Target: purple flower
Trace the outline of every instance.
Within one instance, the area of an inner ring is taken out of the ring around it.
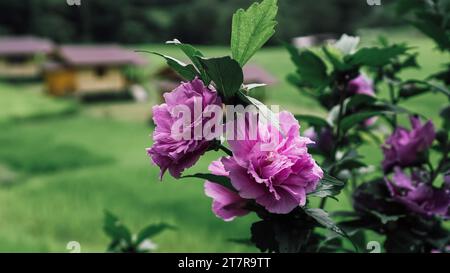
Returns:
[[[224,171],[230,179],[233,186],[241,198],[253,200],[260,205],[264,207],[271,213],[284,214],[291,212],[296,207],[306,205],[306,194],[314,190],[323,176],[323,172],[308,152],[307,145],[313,142],[309,139],[304,137],[300,137],[299,132],[300,127],[293,115],[287,112],[280,112],[279,117],[282,133],[270,123],[260,123],[254,140],[247,137],[242,140],[228,140],[234,156],[222,158],[221,161],[224,167]]]
[[[421,153],[427,150],[431,146],[435,136],[435,131],[433,123],[430,121],[422,125],[418,117],[411,117],[410,119],[412,127],[412,131],[401,127],[397,127],[392,135],[387,140],[383,147],[384,159],[382,163],[384,171],[386,172],[390,171],[394,166],[407,167],[421,162]]]
[[[216,216],[223,219],[225,221],[229,221],[233,220],[236,216],[243,216],[249,213],[249,211],[245,209],[248,200],[242,198],[235,192],[219,184],[206,181],[204,185],[205,193],[209,197],[213,198],[212,209]],[[213,161],[209,167],[209,170],[214,174],[223,176],[227,176],[228,172],[224,168],[223,164],[219,161]]]
[[[333,134],[331,128],[321,128],[318,134],[314,127],[311,127],[304,131],[304,136],[312,140],[314,143],[309,144],[308,147],[316,149],[324,154],[329,154],[332,152],[334,140]]]
[[[204,118],[202,113],[208,105],[214,105],[221,106],[221,100],[216,91],[211,88],[206,87],[200,79],[196,78],[190,82],[183,83],[169,93],[164,94],[165,103],[153,107],[153,118],[156,128],[153,135],[154,143],[152,147],[146,150],[154,163],[159,166],[161,170],[160,175],[161,180],[167,168],[172,176],[179,178],[183,170],[192,166],[197,162],[201,155],[205,153],[209,148],[211,142],[203,138],[196,140],[192,135],[196,126],[201,126],[212,118]],[[188,108],[191,113],[196,113],[193,108],[199,105],[201,106],[200,113],[201,116],[193,116],[187,128],[183,127],[183,131],[178,134],[174,134],[172,130],[172,125],[187,117],[178,114],[177,110],[180,105]],[[183,138],[178,137],[187,130],[191,137]]]
[[[360,74],[359,76],[349,82],[348,87],[348,91],[350,95],[360,94],[369,96],[374,97],[376,96],[374,89],[373,83],[372,82],[368,77],[363,74]],[[371,126],[376,122],[378,118],[376,117],[371,117],[373,118],[366,119],[363,123],[364,126],[367,127]]]
[[[417,170],[413,172],[411,176],[406,175],[399,167],[395,167],[392,181],[386,178],[386,182],[391,195],[394,199],[413,212],[428,216],[440,216],[446,218],[450,218],[450,212],[449,208],[450,204],[450,190],[446,184],[440,190],[426,183],[426,174]]]

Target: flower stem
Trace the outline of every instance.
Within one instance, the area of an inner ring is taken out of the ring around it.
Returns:
[[[218,148],[223,151],[229,156],[233,156],[233,154],[231,150],[226,147],[222,144],[218,144]]]

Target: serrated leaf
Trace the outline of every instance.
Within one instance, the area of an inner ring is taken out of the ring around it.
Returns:
[[[338,227],[330,217],[327,212],[321,209],[317,208],[308,208],[304,210],[307,214],[316,220],[319,224],[332,231],[342,236],[347,237],[346,233],[339,227]]]
[[[327,73],[327,69],[326,65],[320,57],[315,53],[309,50],[305,50],[299,51],[294,47],[290,45],[286,45],[292,60],[296,66],[298,75],[299,75],[301,83],[304,85],[316,88],[325,87],[329,82],[329,78]]]
[[[243,67],[247,62],[270,38],[275,32],[275,27],[277,23],[275,19],[278,9],[277,4],[277,0],[264,0],[260,3],[254,3],[246,10],[240,9],[233,15],[232,24],[231,45],[232,57]]]
[[[192,62],[199,71],[200,71],[202,80],[204,81],[205,85],[209,84],[210,80],[202,66],[198,58],[199,57],[204,57],[203,53],[199,50],[193,46],[189,44],[181,43],[178,39],[174,39],[174,40],[165,42],[168,44],[172,44],[175,45],[181,49],[184,53]]]
[[[243,83],[244,79],[243,71],[239,64],[228,56],[223,57],[215,58],[198,58],[198,59],[209,78],[214,82],[219,93],[225,101],[232,99],[240,89]]]
[[[172,57],[162,54],[155,52],[143,51],[145,52],[157,55],[164,58],[169,66],[170,67],[182,77],[187,80],[191,81],[192,80],[197,76],[199,76],[198,72],[195,67],[191,64],[186,64]]]
[[[327,58],[331,63],[335,69],[339,71],[343,71],[350,70],[352,67],[344,62],[343,54],[340,51],[333,47],[329,46],[325,46],[321,48]]]
[[[345,186],[345,182],[339,180],[333,177],[326,173],[324,173],[323,177],[316,189],[312,192],[311,191],[308,195],[317,197],[321,198],[330,197],[336,200],[338,200],[333,196],[339,195],[341,191],[344,187]]]
[[[357,51],[355,54],[347,56],[346,60],[350,65],[359,66],[367,66],[378,67],[383,66],[389,63],[392,59],[397,57],[407,52],[408,48],[402,45],[392,45],[392,46],[381,48],[374,47],[370,48],[363,48]]]

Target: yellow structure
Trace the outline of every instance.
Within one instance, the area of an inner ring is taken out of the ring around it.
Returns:
[[[55,58],[59,62],[50,62],[45,65],[45,82],[49,93],[58,96],[73,94],[81,95],[106,92],[111,93],[128,91],[130,82],[124,72],[127,67],[146,64],[144,60],[134,52],[122,48],[117,46],[62,46],[56,53]]]

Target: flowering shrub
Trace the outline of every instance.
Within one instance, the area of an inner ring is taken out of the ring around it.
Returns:
[[[286,46],[297,69],[287,79],[303,93],[315,99],[327,114],[323,116],[295,115],[285,111],[277,112],[250,96],[248,92],[262,84],[244,85],[242,68],[273,34],[276,26],[277,0],[264,0],[234,14],[231,37],[231,56],[206,58],[198,49],[177,40],[167,42],[180,48],[192,63],[187,64],[163,54],[152,52],[164,58],[169,66],[187,80],[165,96],[165,103],[153,108],[155,125],[154,144],[147,151],[152,160],[161,170],[161,179],[166,169],[177,179],[192,177],[203,179],[205,194],[212,198],[212,212],[226,222],[254,212],[260,219],[251,226],[251,242],[262,251],[275,252],[338,252],[366,251],[365,230],[372,230],[385,236],[384,250],[388,252],[444,252],[450,244],[450,235],[442,223],[449,218],[450,192],[449,153],[450,107],[442,111],[442,129],[437,128],[431,121],[422,122],[423,116],[400,105],[403,101],[426,92],[441,92],[450,98],[450,93],[444,85],[437,85],[436,79],[448,84],[448,71],[423,80],[400,78],[399,73],[406,69],[417,68],[416,55],[406,44],[391,44],[383,37],[376,47],[359,47],[359,38],[343,35],[337,43],[325,45],[319,49],[297,49],[292,46]],[[225,154],[210,164],[208,173],[183,174],[210,150],[221,150]],[[330,216],[325,210],[329,199],[337,200],[343,188],[346,192],[355,211],[336,211]],[[366,162],[367,155],[361,153],[361,147],[375,141],[385,156],[376,166],[369,166]],[[434,1],[400,1],[400,5],[412,5],[408,10],[420,9]],[[411,129],[401,126],[401,120],[410,117]],[[439,40],[441,49],[450,51],[442,36]],[[320,205],[314,208],[309,198],[320,198]],[[388,100],[378,94],[389,91]],[[348,249],[345,242],[350,242],[354,249]],[[429,13],[440,9],[424,9]],[[300,133],[300,124],[307,129]],[[319,229],[326,228],[329,232],[324,232]],[[434,38],[436,33],[428,33]]]

